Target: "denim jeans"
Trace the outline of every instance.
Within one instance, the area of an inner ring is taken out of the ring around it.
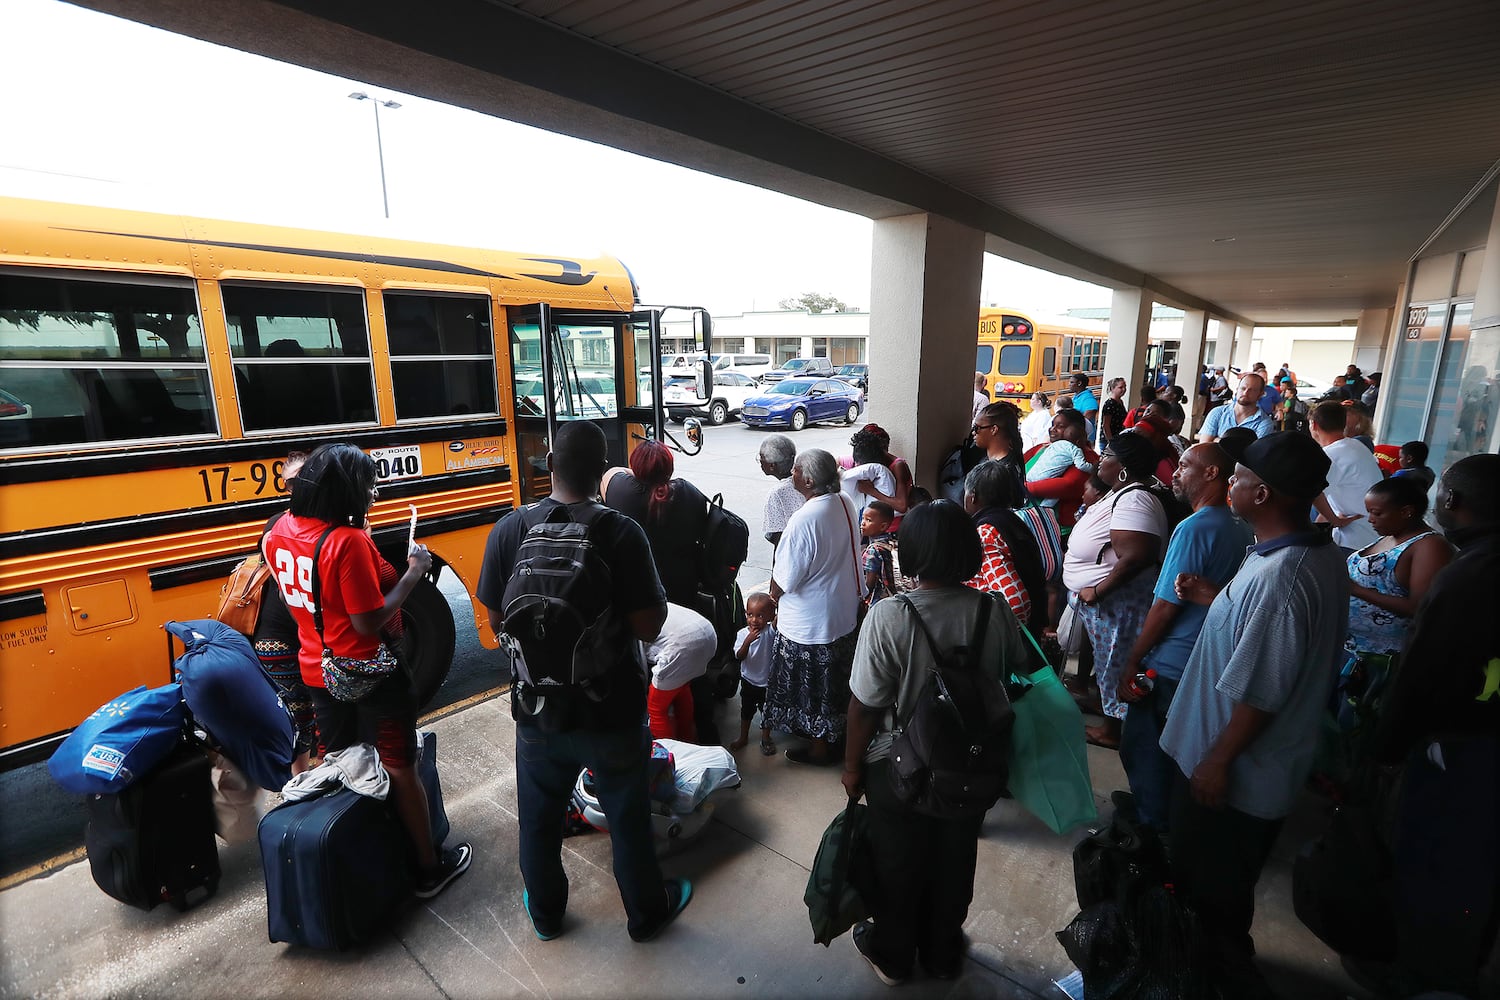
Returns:
[[[1136,803],[1141,821],[1160,832],[1166,832],[1170,813],[1172,786],[1179,767],[1160,747],[1159,742],[1166,718],[1177,689],[1178,681],[1158,677],[1152,691],[1143,699],[1128,706],[1121,737],[1120,758]]]
[[[583,767],[592,769],[598,798],[609,823],[615,877],[632,934],[644,930],[666,918],[667,904],[663,880],[653,845],[646,769],[652,741],[645,725],[606,732],[577,731],[549,733],[527,726],[516,726],[516,763],[519,815],[519,860],[532,911],[541,922],[555,925],[561,921],[568,901],[568,883],[561,859],[563,820],[567,804]]]

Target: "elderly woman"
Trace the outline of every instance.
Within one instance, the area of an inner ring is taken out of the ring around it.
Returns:
[[[892,986],[913,974],[917,960],[929,977],[950,979],[960,973],[966,944],[962,928],[972,899],[978,839],[983,817],[944,819],[924,815],[898,802],[891,787],[888,757],[893,738],[893,717],[915,701],[936,662],[920,630],[923,624],[940,650],[970,643],[984,605],[989,605],[978,665],[1003,680],[1005,672],[1030,673],[1042,667],[1005,602],[963,586],[981,565],[981,546],[974,528],[960,506],[940,499],[911,510],[898,540],[901,561],[921,582],[902,599],[881,601],[872,608],[859,638],[852,678],[842,782],[849,797],[867,796],[870,845],[879,883],[870,921],[854,927],[853,942],[882,981]]]
[[[1126,707],[1117,698],[1119,674],[1151,605],[1160,560],[1170,533],[1164,507],[1148,488],[1158,461],[1157,447],[1134,429],[1120,435],[1103,453],[1097,475],[1109,488],[1109,493],[1089,507],[1074,526],[1064,561],[1063,581],[1086,628],[1095,654],[1094,670],[1106,719],[1103,726],[1087,728],[1086,736],[1098,745],[1117,748]]]
[[[1047,593],[1041,553],[1036,538],[1014,511],[1025,502],[1013,475],[998,463],[984,461],[969,473],[964,482],[964,509],[970,514],[979,536],[983,554],[980,570],[966,584],[973,589],[1001,595],[1017,618],[1039,637],[1047,624]]]
[[[779,545],[769,591],[778,603],[777,631],[763,716],[768,726],[810,738],[810,746],[788,750],[784,756],[794,763],[823,765],[835,762],[830,746],[843,736],[848,702],[848,680],[858,628],[858,609],[864,595],[858,547],[858,529],[852,503],[842,492],[838,462],[826,451],[817,448],[797,455],[791,479],[806,502],[790,519]]]
[[[791,516],[805,503],[805,499],[796,489],[792,481],[792,472],[796,451],[794,443],[785,435],[775,434],[763,439],[758,451],[758,459],[762,472],[778,481],[767,496],[763,511],[763,530],[765,539],[771,543],[774,552]]]

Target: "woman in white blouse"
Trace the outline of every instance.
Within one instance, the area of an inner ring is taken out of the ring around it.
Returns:
[[[778,546],[770,590],[778,605],[778,627],[763,719],[773,728],[807,737],[810,745],[785,751],[787,759],[796,763],[823,765],[836,762],[830,746],[843,736],[849,699],[848,685],[858,628],[858,611],[864,591],[858,551],[858,522],[852,504],[840,490],[840,471],[833,455],[817,448],[797,455],[791,478],[806,502],[789,520]]]

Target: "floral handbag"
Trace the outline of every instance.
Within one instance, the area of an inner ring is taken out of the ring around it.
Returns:
[[[319,570],[321,550],[328,535],[334,528],[330,527],[322,533],[315,547],[311,577],[314,625],[323,647],[321,665],[324,686],[332,696],[339,700],[353,702],[362,699],[400,668],[400,663],[395,653],[382,641],[372,658],[363,658],[339,656],[333,653],[324,637]]]

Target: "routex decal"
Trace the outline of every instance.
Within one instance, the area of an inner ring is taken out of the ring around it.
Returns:
[[[445,471],[460,471],[504,465],[503,439],[498,437],[454,441],[450,442],[445,453]]]

